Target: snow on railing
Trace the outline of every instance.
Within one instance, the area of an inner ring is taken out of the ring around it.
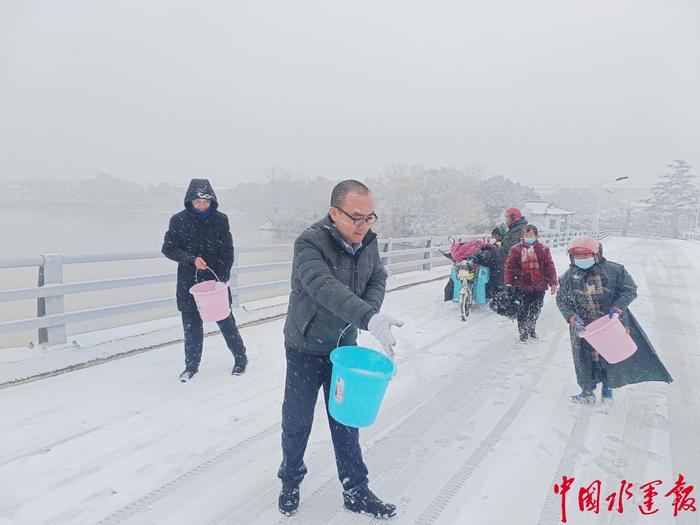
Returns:
[[[0,269],[10,269],[27,267],[38,267],[38,287],[0,290],[0,302],[11,302],[30,299],[37,299],[37,317],[0,322],[0,334],[34,330],[38,330],[39,343],[51,345],[66,343],[66,325],[79,322],[143,311],[175,306],[175,297],[169,297],[67,312],[64,308],[64,296],[73,294],[143,286],[177,281],[175,272],[65,283],[63,281],[64,265],[75,264],[141,260],[165,258],[160,252],[140,252],[89,254],[47,254],[32,257],[0,259]],[[391,238],[378,241],[382,260],[390,274],[400,270],[431,270],[434,264],[448,264],[448,260],[441,255],[438,250],[449,248],[450,238],[460,242],[477,238],[487,239],[489,234],[468,234],[452,236]],[[236,258],[229,281],[234,307],[239,306],[241,294],[266,290],[289,291],[289,277],[281,280],[265,281],[242,285],[238,281],[238,275],[283,270],[291,271],[292,261],[240,265]],[[554,249],[565,247],[577,235],[593,233],[577,231],[564,231],[540,234],[540,240]],[[237,245],[235,253],[292,252],[293,244]],[[608,235],[601,232],[600,239]]]

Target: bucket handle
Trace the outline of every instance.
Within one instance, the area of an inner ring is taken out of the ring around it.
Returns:
[[[216,273],[209,267],[207,267],[206,270],[208,270],[212,272],[218,282],[222,282],[221,281]],[[198,273],[200,270],[201,269],[197,268],[196,267],[195,276],[195,282],[198,283],[199,283],[198,278]],[[202,271],[204,271],[205,270],[201,270]]]
[[[339,347],[339,344],[343,336],[346,331],[351,325],[349,322],[342,331],[338,339],[336,344],[336,348]]]
[[[349,322],[342,331],[338,339],[336,344],[336,348],[338,348],[341,340],[343,336],[346,331],[351,325]],[[396,373],[396,360],[394,356],[388,356],[394,363],[394,376]]]

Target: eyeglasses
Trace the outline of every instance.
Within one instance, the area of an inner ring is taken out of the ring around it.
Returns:
[[[370,225],[370,226],[376,223],[379,217],[374,213],[373,213],[366,217],[355,217],[351,215],[341,208],[337,206],[332,206],[345,214],[349,218],[350,218],[355,226],[359,226],[365,224]]]

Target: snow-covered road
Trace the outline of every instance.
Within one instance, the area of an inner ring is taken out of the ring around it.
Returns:
[[[569,524],[700,523],[699,512],[682,512],[674,519],[671,498],[663,497],[681,472],[690,484],[700,485],[699,313],[700,242],[612,239],[604,242],[608,258],[626,265],[639,286],[639,298],[631,305],[675,380],[673,384],[648,383],[619,389],[611,413],[569,405],[568,396],[577,392],[566,326],[549,294],[538,325],[541,341],[522,346],[517,341],[515,324],[488,311],[476,312],[463,323],[453,303],[441,303],[443,282],[427,283],[388,294],[384,311],[407,321],[397,336],[399,343],[398,374],[391,384],[377,422],[360,433],[373,491],[398,506],[397,524],[554,524],[560,521],[561,499],[552,489],[565,476],[577,478],[566,500]],[[282,517],[275,508],[279,485],[275,474],[280,461],[280,416],[285,367],[282,339],[283,319],[242,329],[251,360],[248,372],[242,377],[230,377],[231,358],[221,337],[207,337],[201,371],[190,384],[179,383],[183,349],[177,345],[0,391],[0,524],[164,523],[183,524],[313,524],[374,523],[371,519],[344,512],[322,399],[305,459],[310,471],[301,487],[302,504],[295,518]],[[605,500],[598,515],[578,510],[578,488],[600,479],[605,496],[619,489],[623,479],[633,483],[634,498],[624,501],[624,513],[608,512]],[[656,515],[641,516],[639,484],[661,479]],[[562,253],[555,255],[559,273],[564,271],[567,258]],[[360,340],[374,345],[365,333]]]

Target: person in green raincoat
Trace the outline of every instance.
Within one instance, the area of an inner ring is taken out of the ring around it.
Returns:
[[[628,307],[637,296],[637,286],[623,265],[606,260],[602,253],[602,247],[596,238],[588,236],[579,236],[572,241],[568,249],[571,262],[569,269],[560,277],[556,300],[558,308],[569,324],[572,352],[577,381],[582,393],[570,397],[574,403],[594,404],[596,400],[595,391],[598,383],[602,383],[602,404],[612,404],[613,389],[630,384],[648,381],[661,381],[670,383],[672,378],[657,355],[649,339]],[[577,335],[588,324],[606,315],[611,316],[618,314],[620,319],[636,344],[637,350],[632,356],[618,363],[610,364],[584,339]]]

